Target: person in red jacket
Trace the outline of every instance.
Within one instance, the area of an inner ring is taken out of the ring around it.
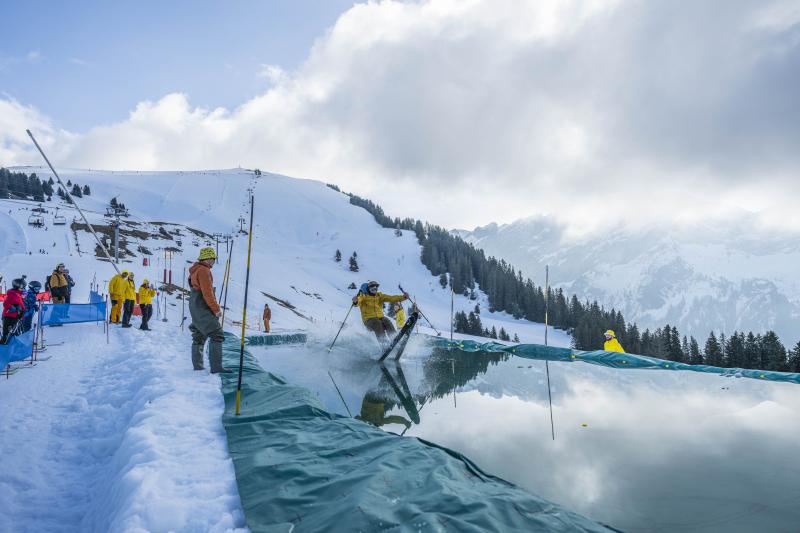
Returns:
[[[27,282],[22,278],[12,280],[12,288],[7,293],[3,305],[2,321],[3,327],[2,336],[0,343],[6,344],[11,336],[16,335],[16,326],[25,313],[25,306],[22,292],[25,288]]]

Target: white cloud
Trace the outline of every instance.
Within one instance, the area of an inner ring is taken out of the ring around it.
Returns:
[[[493,220],[506,221],[539,212],[551,212],[577,226],[596,225],[623,216],[633,219],[702,217],[710,201],[753,208],[787,209],[798,190],[800,119],[797,25],[778,24],[782,13],[796,13],[789,2],[714,1],[689,6],[670,2],[547,0],[433,0],[414,3],[385,1],[354,6],[316,43],[303,67],[291,73],[267,64],[256,74],[270,80],[270,89],[233,110],[193,108],[185,94],[169,94],[157,101],[140,103],[126,120],[75,136],[54,132],[50,140],[70,139],[58,164],[96,168],[187,169],[245,165],[338,183],[346,189],[372,196],[391,214],[416,216],[449,225],[472,226]],[[758,206],[747,192],[759,191]]]

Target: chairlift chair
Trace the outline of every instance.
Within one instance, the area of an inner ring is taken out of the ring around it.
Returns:
[[[34,226],[37,227],[43,227],[44,225],[44,220],[42,216],[38,215],[30,215],[28,219],[28,225]]]
[[[66,225],[66,217],[58,214],[58,207],[56,210],[56,214],[54,215],[53,222],[54,225]]]

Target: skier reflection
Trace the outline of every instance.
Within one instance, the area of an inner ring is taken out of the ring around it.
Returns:
[[[383,376],[378,385],[366,393],[363,399],[360,414],[354,417],[379,427],[388,424],[400,424],[409,429],[413,423],[419,424],[420,420],[419,413],[413,396],[410,391],[406,378],[399,363],[394,363],[397,376],[397,381],[382,362],[380,366]],[[409,418],[399,415],[385,415],[396,405],[402,406]],[[388,384],[399,402],[388,396],[385,384]]]

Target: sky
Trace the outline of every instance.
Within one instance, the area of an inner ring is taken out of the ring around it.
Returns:
[[[247,167],[334,183],[378,202],[391,216],[412,216],[450,227],[467,228],[547,213],[585,232],[615,223],[692,223],[740,208],[757,213],[765,224],[800,230],[800,211],[795,208],[800,179],[800,0],[706,0],[686,4],[663,0],[450,0],[354,2],[304,0],[263,2],[28,2],[4,6],[0,45],[0,165],[41,164],[24,131],[32,129],[56,165],[63,167],[154,170]]]

